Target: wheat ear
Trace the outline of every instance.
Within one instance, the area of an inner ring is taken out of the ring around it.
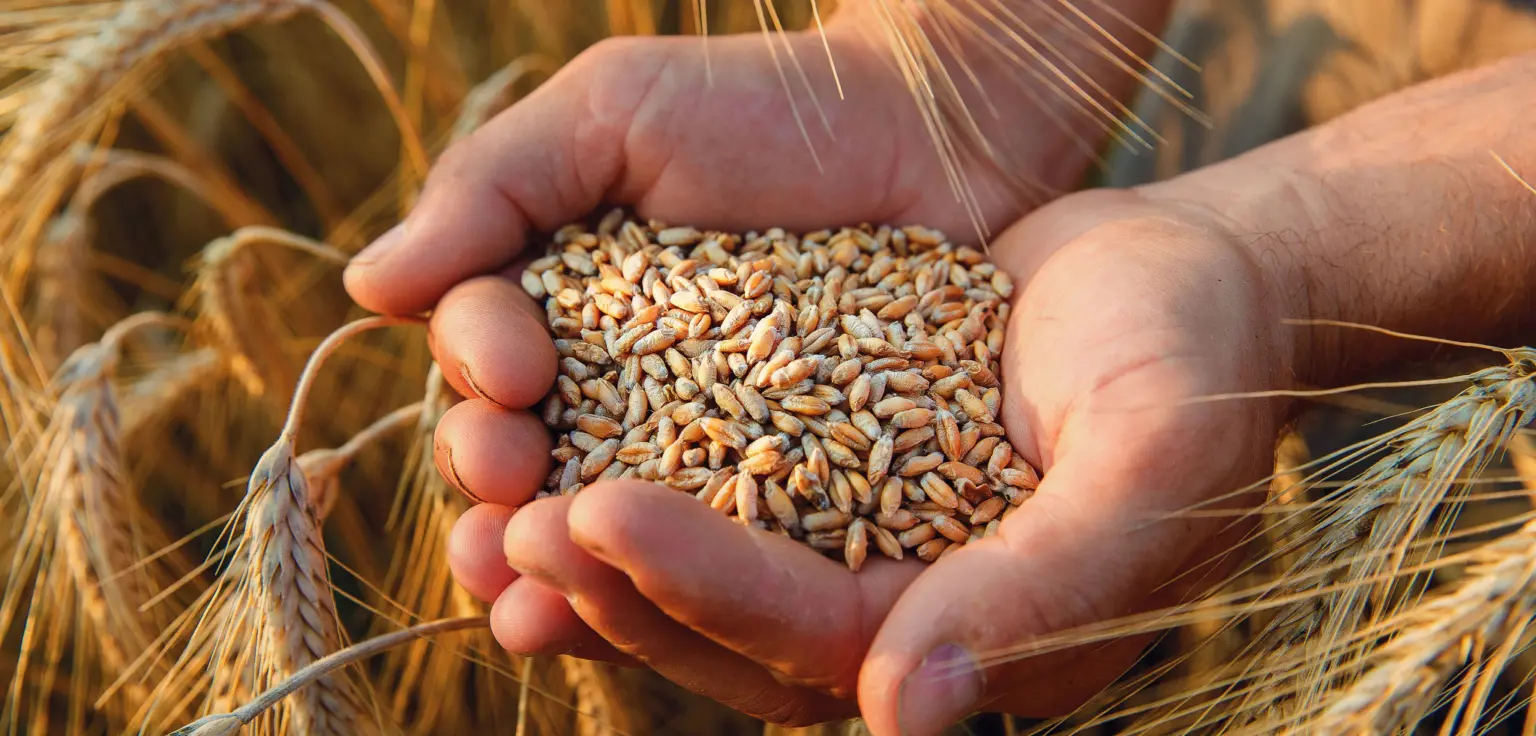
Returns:
[[[1508,365],[1487,369],[1471,376],[1472,387],[1390,435],[1392,450],[1359,476],[1323,498],[1327,504],[1311,524],[1297,525],[1300,536],[1290,544],[1301,556],[1283,577],[1286,582],[1273,595],[1295,600],[1280,609],[1254,645],[1266,658],[1290,651],[1304,660],[1304,666],[1277,669],[1278,675],[1262,675],[1249,696],[1260,706],[1248,712],[1286,719],[1287,714],[1313,709],[1348,661],[1360,652],[1347,644],[1350,633],[1384,619],[1420,594],[1424,576],[1404,573],[1411,547],[1436,519],[1452,518],[1468,486],[1459,480],[1484,468],[1517,429],[1529,423],[1536,411],[1536,394],[1530,379],[1536,354],[1517,350]]]
[[[78,40],[40,85],[7,136],[6,158],[0,165],[0,202],[18,201],[17,195],[46,162],[59,156],[68,133],[80,131],[76,124],[89,121],[124,89],[124,82],[137,69],[195,41],[220,36],[259,22],[282,22],[301,12],[312,12],[326,22],[349,46],[367,70],[399,126],[411,164],[420,173],[426,170],[428,159],[423,145],[377,54],[359,28],[349,18],[324,0],[196,0],[173,3],[148,1],[124,2],[121,11],[95,34]],[[0,232],[13,233],[14,220],[0,219]]]
[[[301,377],[284,427],[277,441],[265,452],[250,477],[245,501],[244,530],[235,556],[246,561],[235,596],[243,609],[252,611],[259,638],[250,684],[262,689],[293,676],[303,668],[339,649],[344,638],[336,612],[323,536],[313,494],[293,451],[302,424],[304,403],[325,359],[345,340],[363,331],[417,320],[371,317],[352,322],[333,333],[314,351]],[[386,730],[367,704],[363,684],[340,673],[323,676],[281,708],[280,720],[300,732],[311,736],[381,733]],[[215,647],[225,653],[215,661],[237,659],[227,652],[250,645],[236,628]]]
[[[134,331],[173,323],[175,319],[159,313],[139,313],[110,328],[99,342],[80,347],[63,365],[54,379],[59,394],[41,450],[41,470],[26,520],[25,533],[15,548],[0,617],[0,631],[8,631],[23,598],[32,595],[26,622],[27,640],[45,643],[43,691],[50,690],[51,664],[62,654],[63,640],[47,633],[66,631],[76,646],[76,664],[85,672],[99,672],[108,682],[128,672],[136,655],[154,639],[155,622],[143,616],[140,608],[154,597],[162,581],[158,566],[141,564],[164,536],[138,504],[127,481],[123,461],[118,401],[113,383],[123,341]],[[6,710],[19,707],[34,651],[23,645]],[[129,680],[118,690],[129,709],[144,701],[149,690],[139,682]]]
[[[1374,645],[1356,632],[1380,632],[1395,613],[1413,604],[1421,588],[1412,584],[1434,565],[1417,564],[1420,556],[1432,558],[1446,539],[1420,518],[1438,508],[1451,518],[1472,486],[1463,476],[1484,467],[1512,433],[1531,420],[1536,409],[1536,351],[1526,348],[1505,352],[1511,362],[1461,378],[1472,385],[1453,398],[1386,434],[1276,475],[1304,478],[1273,489],[1272,497],[1286,500],[1298,486],[1312,485],[1361,459],[1375,459],[1369,469],[1310,502],[1293,501],[1260,510],[1278,515],[1261,534],[1278,530],[1277,540],[1260,561],[1236,571],[1211,599],[1060,632],[986,655],[986,662],[1002,662],[1217,619],[1226,619],[1220,631],[1260,624],[1264,627],[1225,659],[1228,663],[1150,704],[1132,702],[1127,692],[1144,691],[1156,678],[1139,677],[1101,709],[1098,705],[1074,716],[1097,724],[1146,714],[1125,733],[1151,733],[1175,723],[1203,733],[1274,733],[1314,715],[1335,688],[1347,684]],[[1260,573],[1261,565],[1293,555],[1296,562],[1274,573]],[[1311,510],[1299,515],[1291,507]]]
[[[254,613],[258,631],[254,686],[261,689],[292,676],[304,667],[340,648],[342,633],[336,613],[321,527],[313,506],[311,490],[293,454],[292,441],[280,440],[264,454],[250,478],[245,529],[237,554],[246,557],[245,574],[235,597]],[[314,685],[287,703],[287,725],[297,732],[316,735],[376,733],[360,684],[343,674],[320,678]],[[251,643],[243,638],[223,641],[223,647],[247,647]]]
[[[234,702],[252,696],[260,679],[273,679],[263,673],[264,662],[255,657],[249,647],[226,646],[230,643],[258,636],[263,625],[248,605],[251,590],[250,548],[242,539],[230,553],[231,563],[220,575],[220,585],[209,590],[196,608],[203,612],[200,623],[195,619],[180,621],[181,628],[199,623],[189,636],[187,646],[156,691],[159,700],[203,701],[203,711],[231,708]],[[307,495],[316,524],[321,526],[337,498],[339,475],[356,457],[360,451],[392,433],[419,420],[423,405],[415,404],[394,411],[364,429],[340,447],[311,450],[295,459],[308,490]],[[152,717],[165,718],[152,712],[140,714],[148,724]]]
[[[1148,707],[1121,702],[1095,719],[1102,722],[1145,710],[1151,717],[1127,733],[1155,732],[1157,726],[1178,723],[1205,732],[1257,734],[1278,732],[1315,715],[1339,686],[1346,686],[1374,645],[1357,632],[1378,632],[1420,596],[1428,568],[1415,562],[1434,555],[1444,540],[1443,530],[1431,526],[1432,518],[1452,518],[1472,487],[1465,477],[1483,468],[1517,429],[1529,423],[1536,409],[1532,375],[1536,370],[1536,352],[1523,348],[1506,352],[1511,362],[1464,377],[1471,385],[1457,396],[1384,435],[1279,474],[1292,480],[1272,487],[1273,507],[1261,510],[1274,516],[1260,535],[1273,538],[1262,560],[1233,574],[1211,609],[1226,631],[1239,627],[1261,626],[1219,669]],[[1134,623],[1101,625],[1096,634],[1064,634],[1009,654],[1010,658],[1102,639],[1112,630],[1123,636],[1201,620],[1189,605],[1136,618]],[[1375,459],[1368,469],[1309,502],[1290,498],[1299,489],[1317,485],[1360,459]],[[1258,565],[1289,558],[1295,561],[1273,573],[1258,574]]]
[[[276,245],[338,265],[346,263],[345,255],[331,247],[278,228],[251,225],[205,245],[199,257],[198,278],[192,290],[198,297],[200,318],[210,343],[227,347],[230,372],[252,397],[259,397],[269,402],[276,413],[286,412],[292,399],[291,388],[297,383],[297,369],[286,347],[292,340],[283,328],[281,316],[262,294],[265,285],[252,247],[261,244]]]
[[[1469,576],[1453,591],[1431,599],[1400,614],[1384,624],[1380,630],[1399,632],[1370,658],[1375,665],[1348,688],[1334,695],[1326,709],[1296,732],[1322,736],[1367,733],[1393,733],[1418,722],[1439,700],[1436,696],[1453,674],[1470,660],[1476,661],[1461,687],[1469,696],[1455,699],[1459,706],[1447,715],[1447,729],[1459,719],[1467,729],[1475,729],[1491,683],[1525,639],[1536,616],[1536,521],[1531,521],[1514,533],[1474,550]],[[1497,654],[1484,660],[1488,652]]]

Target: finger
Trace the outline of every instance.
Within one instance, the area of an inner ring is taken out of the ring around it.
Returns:
[[[434,456],[438,470],[448,482],[475,501],[517,507],[531,500],[544,483],[550,468],[550,438],[540,419],[527,412],[506,410],[484,399],[468,399],[450,407],[441,419],[435,433]]]
[[[526,656],[548,656],[565,655],[629,666],[639,666],[638,661],[619,652],[600,637],[576,615],[563,594],[534,578],[519,578],[495,598],[490,615],[492,632],[501,646],[510,653]]]
[[[1048,470],[1036,496],[1004,521],[998,536],[967,545],[915,582],[894,608],[875,638],[859,679],[859,701],[873,733],[929,736],[1003,692],[1017,694],[1014,711],[1022,715],[1060,715],[1109,683],[1136,654],[1136,642],[1093,648],[1100,656],[1084,663],[1082,652],[1010,661],[1007,653],[1037,636],[1146,610],[1153,592],[1176,574],[1221,526],[1221,519],[1193,519],[1176,513],[1197,498],[1224,493],[1264,474],[1245,462],[1212,463],[1209,458],[1261,458],[1259,422],[1244,413],[1213,409],[1173,410],[1128,420],[1080,421],[1063,428],[1056,464]],[[1107,405],[1147,391],[1147,385],[1132,380],[1105,390]],[[1148,379],[1168,387],[1167,375]]]
[[[444,377],[462,396],[480,396],[509,409],[527,408],[538,402],[554,383],[558,359],[554,345],[542,323],[526,303],[531,300],[517,285],[503,278],[492,276],[470,280],[452,289],[434,312],[429,327],[435,356],[442,367]]]
[[[626,173],[624,149],[633,116],[664,66],[672,45],[613,42],[577,57],[537,90],[447,150],[430,173],[416,206],[403,222],[358,255],[346,269],[346,286],[357,303],[383,313],[415,313],[428,309],[455,283],[500,269],[523,250],[529,229],[551,230],[587,215]]]
[[[765,668],[712,642],[669,617],[638,592],[623,573],[588,554],[571,541],[566,521],[573,498],[562,496],[539,500],[521,509],[508,526],[504,542],[508,562],[522,574],[543,581],[569,598],[576,614],[619,651],[633,657],[679,685],[755,717],[781,724],[814,724],[851,712],[849,707],[818,693],[780,683]]]
[[[517,577],[501,552],[501,541],[513,510],[505,505],[482,504],[468,508],[456,521],[448,541],[447,550],[450,570],[458,584],[481,601],[494,602]]]
[[[750,530],[688,495],[653,484],[620,481],[589,486],[574,498],[568,520],[572,540],[592,555],[624,572],[642,594],[672,617],[722,645],[780,673],[787,681],[849,698],[870,637],[900,593],[923,567],[914,560],[905,565],[875,558],[857,574],[787,537]]]

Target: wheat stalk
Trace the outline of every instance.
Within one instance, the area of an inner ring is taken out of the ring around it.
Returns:
[[[402,643],[423,637],[454,631],[489,626],[486,617],[464,617],[432,621],[370,639],[318,659],[282,682],[278,683],[251,702],[231,712],[206,716],[174,732],[170,736],[225,736],[236,732],[285,697],[323,680],[339,669]]]

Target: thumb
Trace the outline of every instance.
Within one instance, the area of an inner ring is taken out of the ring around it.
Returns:
[[[352,298],[365,308],[387,314],[411,314],[427,310],[458,282],[504,269],[524,249],[529,228],[552,230],[589,213],[613,190],[623,190],[630,175],[625,164],[625,135],[676,45],[639,39],[609,39],[583,53],[533,93],[450,147],[433,167],[416,206],[402,222],[357,255],[346,269],[345,284]]]
[[[876,635],[859,675],[858,695],[862,713],[876,736],[934,736],[970,713],[984,708],[1037,717],[1065,715],[1108,685],[1133,663],[1152,636],[1131,637],[1021,659],[1006,654],[1044,635],[1177,603],[1194,585],[1211,583],[1208,569],[1182,576],[1178,573],[1224,542],[1229,519],[1193,519],[1176,512],[1198,499],[1240,487],[1243,473],[1201,462],[1194,450],[1148,439],[1174,427],[1115,422],[1124,427],[1082,426],[1076,442],[1063,443],[1056,464],[1049,469],[1036,495],[1005,520],[997,535],[969,543],[924,572],[902,595]],[[1234,436],[1252,435],[1252,431],[1227,427]]]

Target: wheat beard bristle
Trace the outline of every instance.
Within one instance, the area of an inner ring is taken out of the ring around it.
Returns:
[[[1477,549],[1468,578],[1456,589],[1397,615],[1386,628],[1400,633],[1371,656],[1375,666],[1344,691],[1334,694],[1327,709],[1298,732],[1323,736],[1368,733],[1391,733],[1422,718],[1438,701],[1435,695],[1452,674],[1471,659],[1483,670],[1481,677],[1467,679],[1474,684],[1499,672],[1510,651],[1493,662],[1479,661],[1488,650],[1508,649],[1524,639],[1536,614],[1536,522],[1528,522],[1519,531]],[[1461,704],[1461,719],[1467,724],[1477,723],[1483,703]]]
[[[321,528],[312,507],[308,485],[293,455],[291,443],[284,438],[267,451],[251,476],[248,511],[241,549],[247,561],[238,600],[254,612],[259,623],[256,689],[261,690],[291,677],[297,670],[341,648],[341,633],[333,598]],[[296,694],[283,706],[293,733],[320,735],[352,736],[382,732],[366,704],[361,685],[343,672],[326,676]],[[224,646],[249,646],[250,642],[234,641]]]
[[[1403,591],[1408,584],[1402,573],[1406,540],[1417,539],[1437,514],[1452,514],[1466,485],[1458,480],[1483,468],[1516,430],[1530,422],[1536,409],[1536,391],[1531,380],[1533,355],[1515,352],[1510,365],[1491,368],[1469,376],[1472,387],[1385,437],[1393,449],[1358,476],[1328,494],[1326,505],[1309,524],[1283,520],[1303,536],[1286,546],[1301,549],[1300,558],[1281,576],[1282,584],[1263,594],[1263,600],[1295,599],[1276,608],[1272,620],[1230,665],[1234,674],[1249,680],[1245,693],[1218,717],[1267,733],[1317,709],[1352,671],[1348,665],[1359,657],[1351,635],[1358,630],[1377,630],[1395,613],[1390,593]],[[1247,672],[1254,663],[1266,663],[1263,673]]]
[[[6,137],[7,154],[0,164],[0,202],[13,202],[47,161],[59,159],[72,140],[68,133],[86,110],[101,103],[138,66],[190,41],[217,36],[260,20],[281,21],[314,4],[305,0],[263,0],[251,1],[203,0],[196,2],[127,2],[112,20],[101,24],[98,31],[75,42],[33,93],[33,101],[24,107]],[[0,218],[0,234],[10,234],[15,220]]]
[[[108,684],[129,672],[137,656],[154,641],[153,627],[141,608],[154,597],[156,565],[140,565],[160,536],[151,526],[150,518],[139,511],[126,481],[122,463],[118,409],[111,382],[116,363],[115,346],[91,344],[75,352],[60,371],[61,395],[55,407],[43,449],[44,473],[26,526],[51,537],[51,553],[42,556],[45,568],[37,570],[37,587],[27,625],[49,631],[70,630],[69,640],[77,643],[77,662],[99,672]],[[142,675],[126,678],[107,702],[131,710],[144,702],[149,692]],[[18,560],[25,560],[33,544],[49,545],[48,536],[34,537],[17,550]],[[58,595],[43,592],[43,588],[59,585]],[[95,662],[81,659],[83,653],[94,653]],[[54,637],[42,634],[39,639],[52,642]]]

